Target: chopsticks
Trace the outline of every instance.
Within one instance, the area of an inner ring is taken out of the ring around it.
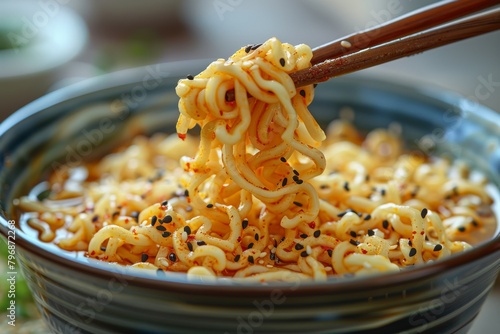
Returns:
[[[498,1],[484,1],[473,0],[469,1],[444,1],[421,9],[372,29],[350,35],[322,46],[313,50],[312,67],[290,74],[297,87],[322,82],[334,77],[364,69],[441,46],[500,29],[500,7],[467,18],[451,22],[458,18],[498,5]],[[435,27],[445,22],[450,22],[440,27]]]

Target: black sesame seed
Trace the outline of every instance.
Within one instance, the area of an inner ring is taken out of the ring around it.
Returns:
[[[344,188],[346,191],[350,191],[349,184],[347,181],[344,183]]]
[[[350,231],[350,236],[353,236],[351,237],[356,238],[357,237],[357,233],[354,231]]]
[[[298,184],[302,184],[303,182],[303,180],[300,180],[300,179],[295,182]]]
[[[410,240],[408,240],[408,244],[411,248],[412,244],[412,241]]]
[[[184,196],[187,197],[189,197],[189,191],[186,189],[184,192]]]
[[[302,251],[300,254],[301,257],[307,257],[309,255],[307,251]]]
[[[479,226],[478,222],[475,220],[472,221],[473,226],[477,226],[475,227]]]
[[[286,162],[287,161],[285,157],[280,157],[280,159],[282,162]]]
[[[374,236],[375,234],[375,233],[372,229],[368,229],[368,235],[370,236]]]
[[[151,217],[151,225],[154,226],[156,224],[157,220],[157,216],[155,215]]]
[[[113,211],[112,218],[112,219],[116,219],[119,214],[120,214],[119,211],[115,211],[114,213]]]
[[[302,97],[305,97],[306,95],[306,94],[305,90],[300,90],[300,92],[299,92]]]
[[[175,253],[170,253],[168,257],[169,257],[170,261],[175,262],[177,259],[177,257]]]
[[[428,212],[428,209],[427,208],[423,208],[421,212],[421,217],[424,218],[425,218]]]
[[[166,207],[168,204],[168,200],[166,200],[162,202],[161,205],[161,206]]]
[[[273,261],[275,260],[275,255],[276,257],[275,253],[271,252],[270,253],[270,260],[274,260]]]
[[[295,243],[295,249],[297,250],[301,250],[305,247],[301,244],[297,243],[296,245]]]
[[[194,78],[194,76],[192,75],[187,75],[187,79],[189,80],[193,80]]]
[[[166,228],[164,226],[160,225],[155,227],[157,228],[156,229],[159,231],[166,231]]]
[[[92,219],[92,222],[95,223],[98,221],[99,217],[98,215],[94,215]]]
[[[248,256],[248,262],[251,262],[249,263],[254,264],[254,260],[253,256],[249,255],[251,256]]]
[[[317,238],[321,235],[321,231],[320,230],[316,230],[313,234],[315,238]]]
[[[416,248],[411,248],[410,253],[409,251],[409,256],[411,257],[415,256],[417,252]]]
[[[361,243],[360,242],[356,240],[350,239],[349,243],[350,241],[350,245],[351,244],[355,246],[357,246]]]
[[[381,189],[381,195],[384,196],[386,195],[386,190],[385,189]]]
[[[382,223],[384,229],[387,229],[389,227],[389,223],[388,220],[384,220]]]
[[[247,45],[245,48],[245,52],[248,53],[251,51],[252,45]]]
[[[253,248],[254,244],[255,243],[249,243],[247,247],[249,249]]]
[[[357,215],[357,212],[351,209],[348,209],[342,212],[337,215],[338,217],[342,217],[348,213],[353,212],[351,213],[356,213]]]
[[[463,232],[467,231],[465,230],[467,229],[463,226],[459,227],[458,226],[458,231]]]
[[[187,244],[189,251],[191,251],[192,253],[193,249],[193,245],[189,242],[187,242]]]
[[[328,249],[327,252],[330,257],[332,257],[333,251],[332,249]]]
[[[144,253],[141,255],[141,262],[145,262],[147,261],[149,257],[148,254]]]
[[[285,59],[284,58],[280,58],[279,62],[280,60],[280,65],[284,67],[285,65]]]
[[[278,245],[278,243],[276,239],[274,239],[273,242],[274,247],[277,247]]]
[[[285,187],[287,184],[287,178],[284,178],[282,181],[282,187]]]
[[[302,203],[295,201],[294,200],[293,204],[299,207],[302,207],[304,205]]]
[[[364,219],[366,221],[371,219],[371,215],[369,214],[367,214]]]
[[[257,232],[254,236],[254,238],[257,242],[258,241],[260,237],[258,233]]]
[[[102,246],[100,248],[101,251],[105,252],[106,251],[106,247]]]
[[[301,236],[299,237],[303,238],[307,238],[309,236],[307,234],[303,233],[299,235]]]
[[[251,46],[251,50],[255,50],[261,46],[263,44],[261,43],[259,44],[253,44],[255,45]]]
[[[329,186],[325,184],[321,184],[323,185],[320,185],[320,189],[328,189],[329,187]]]
[[[238,262],[239,261],[241,256],[239,254],[234,257],[234,262]]]
[[[213,208],[214,205],[210,203],[205,206],[208,208]]]
[[[184,233],[185,231],[187,235],[190,235],[191,234],[191,230],[189,226],[185,226],[184,229]]]
[[[131,217],[136,220],[138,220],[139,214],[139,212],[138,211],[135,211],[131,212]]]
[[[299,176],[299,172],[298,171],[294,169],[293,172],[295,175]]]
[[[433,250],[434,251],[439,251],[443,249],[441,248],[443,248],[441,244],[436,244]]]
[[[296,183],[299,179],[300,178],[296,175],[295,174],[292,178]]]
[[[161,222],[164,223],[168,223],[172,222],[173,219],[171,215],[166,215],[162,220]]]
[[[249,224],[248,219],[247,221],[246,219],[242,221],[242,228],[245,229],[248,225]]]
[[[199,246],[203,246],[206,245],[206,242],[202,241],[197,241],[197,245]]]
[[[171,234],[171,232],[167,231],[166,231],[162,233],[162,237],[165,238],[169,237]]]

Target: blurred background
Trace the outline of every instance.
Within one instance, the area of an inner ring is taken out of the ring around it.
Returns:
[[[262,42],[273,36],[292,44],[305,43],[314,47],[357,31],[369,28],[397,17],[417,8],[433,2],[428,0],[374,0],[370,1],[314,0],[293,1],[289,0],[110,0],[0,0],[0,121],[29,102],[51,91],[91,77],[126,68],[168,61],[205,58],[226,58],[242,46]],[[362,71],[367,74],[388,78],[407,84],[415,83],[433,86],[456,92],[496,110],[500,111],[500,32],[495,32]],[[500,307],[500,293],[498,283],[470,333],[496,332],[493,327],[498,321],[495,313]],[[26,314],[31,314],[28,294]],[[6,333],[7,328],[0,325],[0,332]]]

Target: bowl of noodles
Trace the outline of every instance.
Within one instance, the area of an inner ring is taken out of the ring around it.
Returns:
[[[0,125],[1,231],[9,243],[11,271],[21,268],[43,318],[54,333],[338,333],[395,332],[466,333],[497,278],[500,264],[500,237],[497,223],[500,179],[500,115],[472,101],[433,88],[409,86],[366,76],[350,75],[315,86],[295,88],[287,74],[308,65],[311,50],[304,45],[293,46],[271,39],[263,44],[244,47],[228,60],[165,63],[114,73],[56,91],[24,107]]]

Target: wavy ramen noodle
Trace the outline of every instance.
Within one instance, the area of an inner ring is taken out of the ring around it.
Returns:
[[[135,267],[186,273],[190,277],[231,277],[257,281],[266,281],[307,279],[324,280],[333,275],[364,274],[399,271],[403,268],[436,260],[472,247],[467,242],[496,223],[490,208],[492,201],[485,189],[486,179],[471,180],[467,167],[462,164],[405,153],[397,131],[378,129],[364,137],[348,122],[339,120],[332,123],[325,134],[307,109],[314,96],[314,86],[296,88],[288,73],[309,67],[312,54],[307,45],[291,46],[273,38],[263,44],[242,48],[227,60],[219,59],[197,76],[180,80],[177,87],[180,114],[177,125],[178,136],[157,135],[150,138],[138,137],[129,145],[97,162],[55,174],[50,179],[50,196],[44,200],[20,199],[20,208],[31,213],[28,224],[38,231],[41,239],[70,251],[85,251],[89,257]],[[199,140],[187,135],[188,130],[196,126],[200,128]],[[234,90],[234,100],[228,101],[226,93]]]

